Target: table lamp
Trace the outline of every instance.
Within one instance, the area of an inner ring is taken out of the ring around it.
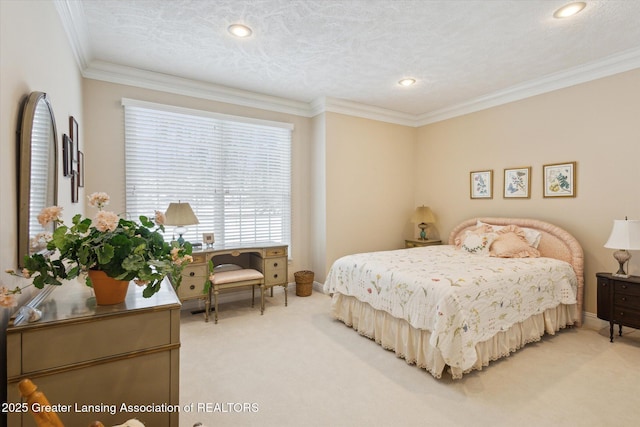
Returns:
[[[613,227],[609,238],[603,247],[618,249],[613,254],[614,258],[619,262],[619,270],[612,276],[619,277],[628,278],[629,274],[625,272],[624,265],[631,257],[628,250],[640,250],[640,220],[628,220],[625,216],[625,220],[614,220]]]
[[[180,245],[183,245],[185,241],[183,235],[187,230],[186,226],[191,225],[200,224],[189,203],[185,202],[183,203],[179,201],[178,203],[170,203],[170,204],[165,213],[166,220],[164,224],[176,226],[175,232],[180,236],[177,240]]]
[[[422,207],[417,207],[411,219],[411,223],[416,223],[420,229],[420,240],[427,240],[427,236],[426,231],[428,224],[436,222],[434,216],[430,208],[423,205]]]

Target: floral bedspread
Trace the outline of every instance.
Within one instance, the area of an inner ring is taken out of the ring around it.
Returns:
[[[470,254],[446,245],[349,255],[339,259],[332,265],[324,285],[324,292],[353,296],[379,310],[383,310],[395,317],[407,320],[413,327],[431,331],[430,345],[439,349],[447,365],[468,369],[476,362],[475,345],[488,339],[533,315],[562,304],[576,304],[577,279],[570,264],[551,258],[499,258]]]

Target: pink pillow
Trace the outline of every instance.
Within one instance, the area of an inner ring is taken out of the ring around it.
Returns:
[[[513,227],[518,228],[515,226],[509,226],[502,229],[497,232],[497,237],[492,244],[490,250],[490,256],[496,257],[509,258],[540,257],[540,252],[535,248],[531,247],[524,236],[524,232],[519,229],[515,231],[508,230],[509,227]]]

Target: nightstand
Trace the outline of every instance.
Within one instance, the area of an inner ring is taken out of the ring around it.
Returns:
[[[613,335],[614,324],[619,324],[619,335],[622,336],[622,326],[626,326],[638,329],[640,329],[640,276],[631,276],[628,278],[617,277],[610,273],[597,273],[597,314],[598,318],[609,321],[610,325],[610,341],[613,342]]]
[[[405,242],[405,248],[422,247],[424,246],[439,245],[442,243],[441,240],[430,240],[410,239],[406,239]]]

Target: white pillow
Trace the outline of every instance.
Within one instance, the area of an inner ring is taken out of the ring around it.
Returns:
[[[467,230],[463,239],[461,247],[464,250],[469,253],[488,256],[491,245],[498,235],[494,232],[476,232]]]
[[[518,227],[525,232],[525,237],[529,245],[536,249],[539,245],[541,238],[542,234],[538,231],[534,229],[523,227]],[[478,220],[477,222],[477,226],[484,225],[488,225],[492,227],[496,232],[505,227],[503,226],[485,223]]]

